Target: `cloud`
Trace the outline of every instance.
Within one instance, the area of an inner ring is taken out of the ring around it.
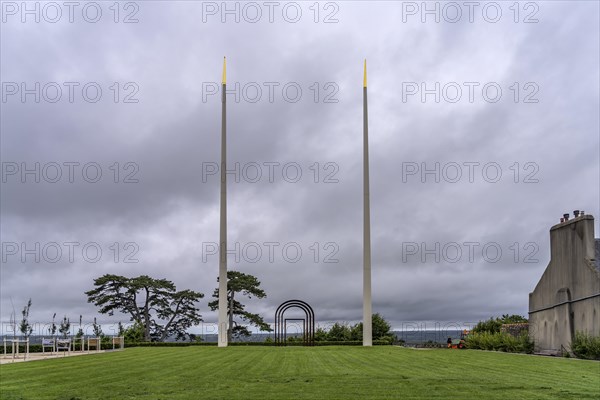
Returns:
[[[32,320],[48,322],[54,312],[109,322],[127,318],[98,316],[83,294],[100,274],[147,275],[172,279],[178,287],[199,290],[209,298],[215,286],[219,260],[206,249],[218,240],[219,176],[207,174],[220,160],[220,93],[210,94],[210,88],[219,88],[222,57],[228,55],[228,180],[229,268],[257,275],[269,297],[248,304],[271,321],[277,304],[298,297],[312,304],[318,321],[360,321],[362,313],[362,59],[368,58],[374,311],[382,313],[397,328],[410,321],[474,321],[503,313],[527,314],[528,297],[549,260],[549,229],[563,213],[578,208],[599,216],[598,87],[599,82],[597,3],[539,3],[538,23],[514,23],[512,11],[502,4],[502,21],[490,24],[477,11],[471,24],[464,13],[459,23],[420,21],[420,15],[407,15],[402,3],[337,3],[336,23],[321,22],[336,9],[321,8],[318,18],[303,2],[300,22],[288,23],[277,10],[272,24],[265,20],[220,23],[220,15],[202,15],[202,3],[139,3],[138,24],[113,23],[108,8],[97,25],[79,18],[73,23],[22,22],[11,15],[2,26],[2,124],[2,156],[5,177],[1,190],[2,242],[18,244],[17,255],[5,254],[1,272],[2,321],[32,297]],[[30,90],[40,81],[39,104],[32,95],[6,95],[6,82],[25,83]],[[57,86],[44,86],[53,81],[63,92],[59,102],[48,102]],[[49,252],[57,242],[64,255],[53,263]],[[82,250],[100,248],[103,256],[96,261]],[[204,302],[199,305],[207,322],[216,321]],[[86,100],[97,86],[103,91],[98,102]],[[78,242],[71,262],[65,243]],[[69,82],[76,82],[73,101],[69,102]],[[52,181],[58,164],[62,179]]]

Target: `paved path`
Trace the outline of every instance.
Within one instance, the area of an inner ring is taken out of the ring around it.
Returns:
[[[7,364],[19,362],[30,361],[35,361],[68,357],[99,354],[107,352],[107,350],[103,350],[101,351],[95,351],[85,352],[77,351],[54,353],[47,352],[45,353],[29,353],[26,359],[24,359],[24,354],[19,352],[19,357],[13,359],[10,353],[6,355],[2,354],[0,357],[0,364]],[[109,351],[119,351],[117,350],[108,350]]]

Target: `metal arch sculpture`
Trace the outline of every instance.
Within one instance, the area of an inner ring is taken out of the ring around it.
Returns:
[[[288,300],[280,305],[277,309],[275,315],[275,341],[276,345],[284,346],[286,343],[286,319],[283,317],[286,311],[291,308],[298,308],[304,311],[305,319],[303,337],[305,347],[306,346],[314,346],[315,321],[313,308],[307,303],[300,300]]]

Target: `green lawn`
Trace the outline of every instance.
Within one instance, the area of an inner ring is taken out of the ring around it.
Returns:
[[[131,348],[124,351],[59,359],[0,365],[0,399],[5,400],[22,399],[31,400],[150,399],[154,400],[201,399],[462,399],[600,399],[600,362],[465,350],[415,350],[389,346],[379,346],[371,348],[351,347],[280,348],[266,347],[243,347]]]

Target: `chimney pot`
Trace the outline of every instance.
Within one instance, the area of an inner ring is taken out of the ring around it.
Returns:
[[[561,224],[562,223],[564,222],[564,218],[562,216],[560,219]]]
[[[582,209],[580,212],[580,216],[583,216],[584,215],[584,211]]]
[[[574,217],[575,218],[579,217],[580,212],[579,210],[575,210],[573,211]]]
[[[563,214],[563,215],[565,222],[569,220],[569,213],[567,213]]]

